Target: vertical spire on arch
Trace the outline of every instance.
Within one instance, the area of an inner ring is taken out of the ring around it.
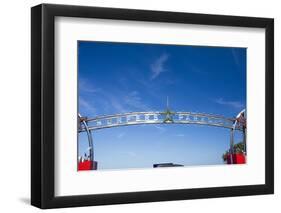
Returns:
[[[167,96],[167,107],[166,105],[168,111],[169,109],[169,96]]]

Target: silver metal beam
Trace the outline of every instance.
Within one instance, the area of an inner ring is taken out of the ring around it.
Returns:
[[[152,111],[148,112],[132,112],[120,114],[99,116],[92,118],[85,119],[88,126],[88,130],[95,130],[107,128],[126,126],[134,125],[153,124],[191,124],[212,126],[225,128],[229,129],[233,129],[233,124],[238,121],[234,118],[227,118],[223,116],[202,113],[182,112],[178,112],[166,111],[162,112],[156,111]],[[83,126],[78,132],[83,132],[87,130]],[[239,125],[235,125],[237,130],[243,131],[242,130]]]
[[[89,155],[91,161],[95,160],[94,159],[93,141],[91,130],[89,128],[87,121],[87,119],[82,117],[79,113],[78,116],[80,123],[79,127],[81,127],[78,129],[84,129],[84,130],[87,134],[88,139]],[[82,126],[81,124],[82,122]]]
[[[93,118],[82,117],[79,113],[78,115],[79,119],[78,132],[86,132],[88,137],[89,146],[89,150],[90,160],[94,162],[94,155],[93,144],[92,131],[108,128],[126,126],[135,125],[158,124],[187,124],[204,125],[217,127],[226,128],[230,130],[230,153],[233,153],[234,139],[234,134],[235,130],[242,131],[245,146],[246,148],[246,120],[240,120],[242,113],[245,113],[245,110],[241,111],[235,118],[229,118],[219,115],[207,114],[203,113],[183,112],[174,112],[169,110],[167,105],[167,110],[163,112],[156,111],[142,112],[131,112],[120,114],[98,116]]]

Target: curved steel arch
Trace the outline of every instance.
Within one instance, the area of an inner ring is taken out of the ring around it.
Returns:
[[[120,114],[99,116],[92,118],[87,118],[86,121],[88,125],[89,130],[96,130],[100,129],[116,127],[133,125],[150,124],[193,124],[213,126],[226,128],[228,129],[232,129],[234,124],[236,120],[235,118],[228,118],[218,115],[206,114],[202,113],[182,112],[175,112],[167,111],[163,112],[155,111],[149,112],[133,112]],[[87,130],[87,129],[83,127],[79,129],[79,133]],[[241,126],[237,126],[236,130],[242,130]]]
[[[78,119],[79,117],[78,125],[78,129],[82,128],[83,125],[83,128],[87,134],[89,146],[89,157],[92,162],[94,159],[93,144],[93,140],[92,136],[91,131],[88,126],[86,119],[79,114],[81,113],[78,113]],[[78,160],[79,162],[79,159]]]
[[[243,110],[234,118],[229,118],[219,115],[215,115],[202,113],[184,112],[173,112],[168,109],[163,112],[156,111],[144,112],[132,112],[120,114],[108,115],[99,116],[91,118],[83,117],[79,114],[78,115],[79,120],[78,131],[79,133],[86,132],[88,137],[89,147],[89,157],[92,162],[94,160],[93,149],[93,144],[92,131],[102,129],[116,127],[135,125],[152,124],[191,124],[212,126],[217,127],[226,128],[230,130],[230,152],[233,153],[234,137],[234,131],[238,130],[243,132],[243,141],[246,146],[246,138],[245,133],[246,125],[246,121],[240,119],[241,115],[245,113],[245,110]]]

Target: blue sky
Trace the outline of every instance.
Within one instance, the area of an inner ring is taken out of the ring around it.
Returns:
[[[166,109],[166,97],[169,96],[170,108],[175,111],[183,111],[202,112],[223,115],[229,117],[235,117],[240,111],[246,107],[246,48],[187,46],[146,44],[78,41],[78,50],[79,111],[83,116],[94,117],[99,115],[138,111],[161,111]],[[165,163],[169,162],[187,165],[198,165],[223,164],[221,156],[229,147],[229,130],[222,128],[193,125],[173,125],[148,125],[121,127],[99,130],[93,132],[95,159],[98,163],[98,169],[151,168],[154,163]],[[88,149],[86,134],[79,134],[79,155],[83,155]],[[241,136],[238,132],[235,141],[240,142]]]

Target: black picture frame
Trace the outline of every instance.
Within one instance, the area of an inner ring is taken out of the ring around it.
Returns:
[[[98,205],[132,203],[207,198],[269,194],[274,193],[274,20],[270,18],[263,18],[184,13],[173,12],[121,9],[106,8],[98,7],[74,6],[46,4],[42,4],[31,8],[31,204],[37,207],[45,209],[50,208],[85,206]],[[265,71],[266,106],[265,151],[265,184],[259,185],[233,186],[207,188],[154,191],[119,193],[105,194],[64,196],[56,197],[54,194],[55,184],[54,157],[55,107],[54,62],[55,58],[54,49],[54,21],[57,16],[109,19],[154,22],[191,24],[261,28],[265,29],[266,35],[265,62],[266,60]]]

